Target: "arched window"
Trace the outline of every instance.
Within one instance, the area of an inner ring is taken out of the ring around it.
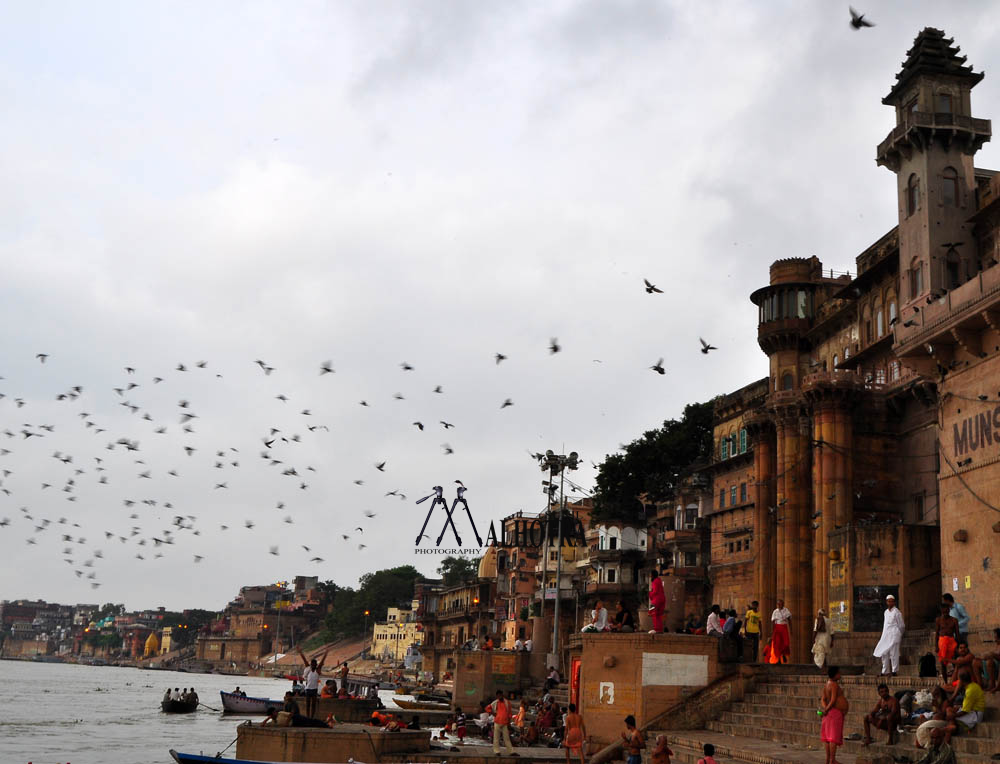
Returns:
[[[890,299],[888,304],[889,324],[892,325],[897,319],[897,308],[895,299]]]
[[[946,167],[942,174],[942,204],[946,206],[959,206],[959,180],[957,171],[951,167]]]
[[[792,390],[794,386],[794,380],[793,376],[790,372],[786,372],[782,377],[782,390]]]
[[[951,93],[946,92],[940,92],[936,94],[935,101],[935,109],[936,113],[943,113],[948,114],[952,113],[953,102]]]
[[[729,452],[728,445],[729,447],[729,441],[727,437],[721,437],[720,454],[720,459],[724,460],[728,458]]]
[[[876,338],[880,338],[885,335],[884,316],[881,304],[876,304],[875,309]]]
[[[866,305],[863,310],[861,327],[863,332],[863,340],[866,345],[871,343],[873,341],[872,322],[872,318],[870,308]]]
[[[907,183],[907,195],[906,200],[907,216],[911,216],[918,210],[919,204],[919,179],[916,174],[911,174]]]
[[[839,362],[838,354],[834,354],[832,364],[834,372]]]

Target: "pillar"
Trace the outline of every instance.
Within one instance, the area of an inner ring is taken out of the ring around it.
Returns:
[[[775,607],[776,591],[775,539],[773,519],[769,510],[774,504],[775,461],[776,457],[774,432],[769,423],[761,423],[755,427],[754,458],[754,594],[752,598],[759,601],[759,611],[762,616],[762,640],[770,636],[770,614]]]

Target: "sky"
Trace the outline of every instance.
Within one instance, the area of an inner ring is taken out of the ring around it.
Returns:
[[[352,587],[363,573],[407,563],[432,576],[443,555],[414,553],[431,487],[463,481],[478,532],[513,511],[537,512],[546,504],[533,451],[580,452],[574,498],[592,488],[595,462],[694,403],[737,389],[767,374],[748,293],[766,284],[771,261],[817,255],[826,268],[855,272],[854,258],[896,223],[895,177],[874,163],[875,148],[894,125],[893,110],[881,104],[915,36],[926,25],[943,29],[987,78],[972,92],[974,117],[1000,115],[1000,20],[990,2],[873,2],[860,8],[877,26],[855,32],[846,5],[824,2],[641,2],[634,0],[480,3],[478,2],[7,3],[0,26],[0,378],[0,450],[0,599],[125,603],[127,607],[222,608],[241,587],[312,575]],[[432,548],[446,516],[436,507],[419,549]],[[975,165],[1000,170],[1000,149],[988,142]],[[461,509],[455,526],[467,549],[475,537]],[[699,336],[719,347],[700,354]],[[664,291],[647,295],[644,277]],[[666,375],[649,370],[662,356]],[[450,531],[440,549],[456,547]]]

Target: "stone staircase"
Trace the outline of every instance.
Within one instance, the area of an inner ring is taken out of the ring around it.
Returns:
[[[761,764],[796,762],[803,764],[821,764],[825,759],[820,738],[821,722],[816,712],[825,677],[813,667],[801,666],[801,673],[781,672],[769,672],[758,681],[754,690],[715,720],[708,722],[704,731],[665,731],[675,754],[674,762],[694,764],[701,755],[703,742],[711,742],[717,747],[717,760]],[[969,734],[954,736],[952,742],[959,764],[987,764],[1000,750],[1000,696],[988,694],[986,720]],[[855,675],[842,677],[841,684],[850,704],[844,734],[863,733],[863,717],[876,704],[878,676]],[[888,755],[890,760],[903,755],[915,761],[923,754],[916,747],[913,733],[901,733],[895,746],[887,746],[885,731],[873,731],[876,743],[865,750],[860,741],[846,741],[837,758],[843,764],[862,760],[861,753]],[[890,691],[929,689],[934,681],[903,675],[887,679]],[[651,748],[656,735],[655,731],[646,735]]]

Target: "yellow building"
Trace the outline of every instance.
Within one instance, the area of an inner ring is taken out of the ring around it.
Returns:
[[[422,641],[422,635],[414,618],[412,609],[389,607],[387,611],[387,619],[383,622],[378,622],[374,625],[371,650],[373,657],[396,662],[402,661],[406,655],[408,648],[419,646]]]
[[[145,642],[144,649],[144,657],[156,656],[159,652],[160,644],[155,632],[151,632]]]
[[[164,654],[171,651],[172,635],[172,626],[163,627],[159,653]]]

